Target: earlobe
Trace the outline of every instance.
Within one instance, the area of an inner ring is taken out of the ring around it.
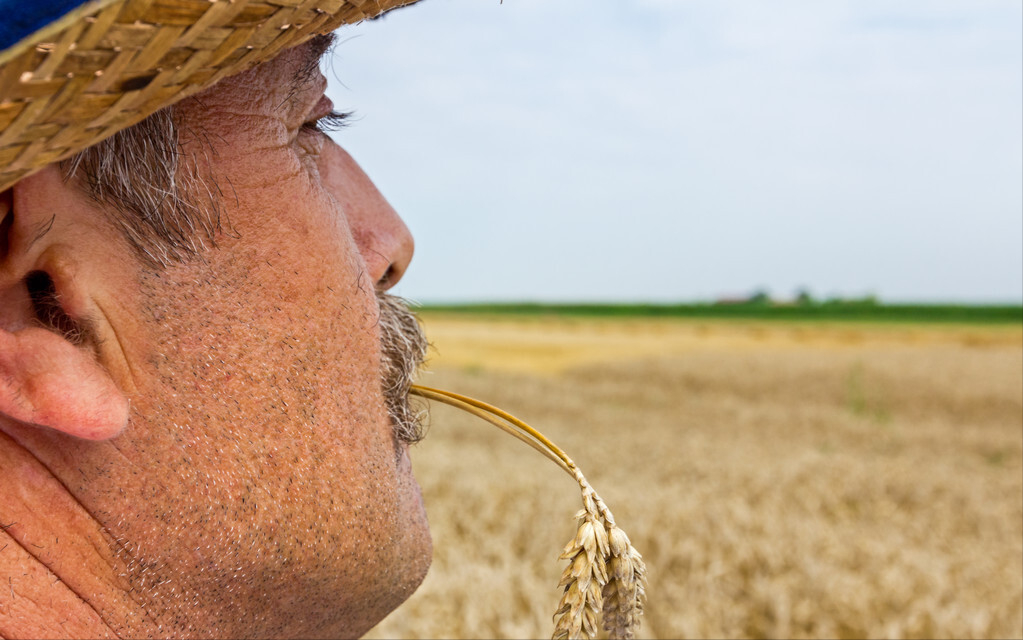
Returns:
[[[109,375],[96,361],[89,350],[74,346],[61,336],[50,331],[35,327],[13,332],[0,328],[0,415],[25,424],[50,428],[82,439],[99,440],[112,438],[124,430],[128,420],[128,401]]]

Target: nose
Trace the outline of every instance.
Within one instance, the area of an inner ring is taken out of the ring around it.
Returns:
[[[414,252],[414,242],[409,230],[397,213],[378,190],[369,177],[348,153],[337,144],[326,142],[321,153],[320,172],[325,185],[341,205],[349,224],[353,237],[367,267],[370,276],[378,289],[385,290],[395,285],[405,273]]]

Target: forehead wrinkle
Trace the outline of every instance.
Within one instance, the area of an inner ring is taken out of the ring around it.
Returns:
[[[219,156],[231,156],[241,153],[245,154],[273,152],[283,150],[291,136],[292,127],[289,123],[289,114],[267,109],[260,109],[257,104],[251,103],[247,105],[233,104],[223,106],[213,113],[207,114],[208,119],[198,124],[203,130],[205,142],[209,145],[210,150]]]

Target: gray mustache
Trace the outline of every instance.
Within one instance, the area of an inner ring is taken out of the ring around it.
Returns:
[[[411,407],[409,399],[409,390],[424,360],[429,345],[424,332],[416,317],[410,310],[406,301],[397,296],[378,292],[377,297],[380,310],[379,323],[381,334],[381,373],[385,405],[391,420],[396,441],[411,444],[418,442],[424,437],[422,414]]]

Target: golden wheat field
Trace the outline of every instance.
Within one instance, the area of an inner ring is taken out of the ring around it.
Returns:
[[[513,319],[425,315],[424,323],[436,348],[423,384],[451,389],[492,402],[539,428],[574,458],[648,562],[649,595],[642,637],[1023,637],[1023,328],[996,327],[797,323],[689,320]],[[371,632],[370,637],[549,637],[562,567],[556,556],[574,533],[580,494],[572,479],[539,454],[485,423],[445,406],[433,405],[428,438],[412,452],[433,530],[435,553],[432,569],[418,593]]]

